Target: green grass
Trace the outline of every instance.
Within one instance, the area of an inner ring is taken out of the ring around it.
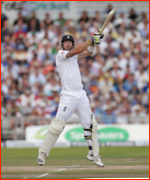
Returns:
[[[71,148],[52,148],[49,157],[46,158],[46,162],[44,168],[39,166],[36,161],[38,154],[38,148],[14,148],[10,149],[4,148],[1,149],[1,167],[7,168],[8,166],[21,167],[27,167],[31,166],[39,168],[37,172],[36,170],[31,171],[25,170],[27,171],[20,171],[6,170],[8,171],[2,169],[1,175],[3,179],[7,178],[8,179],[19,179],[28,176],[32,179],[36,179],[35,177],[48,172],[48,176],[42,177],[37,179],[51,179],[51,178],[55,179],[82,178],[99,178],[97,177],[104,178],[120,178],[122,177],[127,178],[144,177],[148,179],[149,173],[147,168],[149,164],[149,147],[101,147],[100,152],[101,158],[105,165],[105,167],[103,168],[96,167],[93,162],[87,160],[86,157],[89,148],[81,147],[73,147]],[[58,167],[64,167],[68,167],[67,171],[55,172],[57,171],[52,171],[50,167],[58,169]],[[138,168],[117,169],[116,167],[122,167],[126,167],[130,166],[134,167],[136,166]],[[70,167],[75,165],[81,168],[77,169],[68,169]],[[146,167],[145,169],[141,169],[142,167]],[[89,169],[83,168],[81,167],[86,167]],[[110,168],[114,167],[113,169]]]
[[[145,158],[149,156],[149,148],[147,147],[101,147],[100,150],[100,154],[105,158],[132,158],[136,157],[141,158]],[[64,159],[69,158],[67,159],[74,158],[80,158],[84,156],[85,156],[88,151],[88,148],[82,147],[72,147],[70,148],[52,148],[52,149],[49,156],[50,157],[53,159],[58,158]],[[12,160],[16,158],[31,158],[33,159],[37,157],[38,153],[38,148],[2,148],[1,150],[1,154],[2,160],[4,159],[8,159],[12,158]]]

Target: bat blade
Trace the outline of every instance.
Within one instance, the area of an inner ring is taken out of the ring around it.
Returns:
[[[111,19],[115,13],[116,12],[116,8],[115,8],[111,10],[108,15],[102,27],[99,32],[99,34],[102,34],[103,31]]]

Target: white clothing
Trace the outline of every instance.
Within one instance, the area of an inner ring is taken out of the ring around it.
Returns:
[[[119,69],[117,71],[113,70],[112,70],[111,74],[113,78],[118,78],[123,79],[125,74],[124,75],[124,71]]]
[[[60,87],[57,83],[55,86],[53,86],[49,83],[46,83],[44,86],[44,93],[45,95],[49,95],[51,91],[57,91],[57,93],[60,89]]]
[[[110,44],[110,48],[111,47],[116,50],[119,49],[120,45],[121,44],[116,41],[112,41]]]
[[[102,41],[99,46],[99,49],[101,53],[105,53],[105,52],[108,47],[108,43],[106,41]],[[105,29],[106,29],[106,28],[105,27]]]
[[[126,69],[128,62],[126,58],[121,58],[121,59],[118,63],[119,67],[121,67],[125,74],[126,70]]]
[[[28,32],[26,37],[27,37],[28,40],[31,45],[34,43],[39,43],[40,41],[40,39],[38,35],[40,33],[36,33],[34,38],[33,34],[32,36],[32,32]]]
[[[31,74],[30,74],[29,78],[29,82],[32,87],[36,82],[39,82],[41,84],[45,84],[46,83],[46,79],[44,75],[41,73],[37,74],[39,75],[37,76],[33,73]]]
[[[67,55],[68,51],[59,50],[59,51],[56,57],[56,64],[59,75],[61,79],[62,89],[61,94],[66,94],[74,96],[80,96],[84,93],[82,81],[81,83],[81,77],[79,67],[77,62],[78,58],[78,55],[72,56],[74,57],[66,58],[66,53]]]
[[[117,39],[116,39],[118,43],[122,44],[121,43],[126,47],[124,48],[128,48],[130,44],[129,43],[129,38],[126,38],[126,35],[122,36],[124,35],[119,35]]]
[[[116,124],[127,124],[128,123],[128,119],[126,115],[118,115],[117,118],[116,122],[118,123]]]
[[[56,116],[56,118],[64,120],[66,122],[71,115],[76,111],[77,114],[79,118],[81,124],[84,129],[89,129],[91,124],[91,120],[92,112],[90,107],[89,100],[86,95],[86,93],[85,93],[80,97],[76,97],[64,94],[60,96],[60,101],[58,109]]]
[[[5,94],[8,94],[9,90],[9,86],[4,82],[2,82],[1,85],[1,92]]]
[[[28,49],[27,53],[27,57],[26,57],[29,64],[31,62],[34,56],[33,57],[33,52],[31,51],[36,51],[36,48],[34,46],[30,46]]]
[[[71,115],[76,111],[77,114],[80,120],[82,127],[86,129],[89,129],[91,124],[91,120],[92,112],[90,106],[89,101],[86,95],[86,93],[83,89],[83,85],[81,81],[81,77],[78,64],[77,62],[78,58],[78,55],[68,58],[66,58],[67,51],[60,50],[57,55],[56,58],[56,64],[61,80],[62,85],[62,89],[58,110],[56,116],[56,118],[64,120],[66,122]]]
[[[13,75],[11,76],[15,79],[18,79],[19,74],[19,70],[20,70],[19,66],[15,64],[13,64],[10,70],[10,72],[8,68],[9,67],[4,67],[3,76],[5,78],[11,75]]]
[[[141,22],[137,24],[137,28],[139,31],[144,30],[148,33],[149,31],[149,25],[148,23],[146,28],[145,30],[145,26],[143,22]]]
[[[62,88],[62,92],[61,92],[59,105],[56,117],[52,122],[52,127],[50,124],[49,130],[42,146],[39,150],[39,152],[44,152],[48,155],[51,148],[54,145],[58,138],[61,132],[59,133],[58,133],[61,126],[62,130],[63,130],[65,122],[67,121],[72,114],[76,111],[77,114],[79,118],[81,124],[84,129],[84,136],[90,149],[92,148],[92,139],[87,139],[86,138],[90,137],[91,138],[92,137],[92,133],[93,132],[89,131],[91,124],[92,112],[90,106],[89,101],[86,95],[86,93],[83,89],[82,90],[83,86],[81,82],[81,77],[78,64],[77,61],[78,55],[68,58],[66,58],[66,53],[67,55],[68,51],[59,50],[59,51],[56,57],[56,64],[59,75],[61,79]],[[57,134],[52,133],[57,131]]]
[[[23,94],[21,95],[20,96],[20,102],[19,103],[21,107],[27,107],[28,105],[29,102],[31,105],[31,107],[35,107],[35,97],[32,93],[30,96],[25,96],[27,95]]]
[[[48,30],[48,39],[49,39],[51,44],[54,45],[55,45],[54,41],[55,37],[56,36],[54,32],[50,30]],[[43,30],[38,33],[38,38],[42,41],[45,35],[45,31]]]
[[[95,61],[95,63],[94,61],[90,70],[90,73],[93,75],[98,75],[99,74],[99,70],[100,70],[102,66],[101,65],[99,62]]]
[[[142,73],[144,74],[140,74],[140,75],[137,82],[137,87],[140,89],[144,87],[145,85],[146,87],[146,85],[149,81],[149,77],[147,73]]]

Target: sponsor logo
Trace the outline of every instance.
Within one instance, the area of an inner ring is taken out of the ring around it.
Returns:
[[[7,2],[1,2],[3,6],[3,8],[10,11],[11,10],[15,10],[16,11],[20,10],[20,9],[22,6],[22,2],[9,1],[11,2],[5,1]]]
[[[103,128],[99,130],[98,131],[98,138],[101,142],[114,141],[124,141],[128,140],[129,136],[128,132],[125,130],[121,128],[115,127],[105,127],[107,128]]]
[[[44,139],[48,129],[48,125],[47,127],[45,127],[37,131],[36,135],[35,133],[35,138],[38,139]]]
[[[33,1],[35,2],[31,1],[30,3],[34,11],[41,10],[69,10],[69,7],[70,3],[68,2],[48,2],[44,1],[40,2]]]
[[[67,108],[68,107],[64,107],[63,111],[65,112]]]
[[[76,128],[69,130],[66,134],[66,139],[72,142],[75,141],[85,141],[83,132],[83,128]]]
[[[129,135],[127,131],[121,128],[115,127],[105,127],[107,128],[103,128],[99,130],[98,131],[98,139],[100,142],[104,142],[104,143],[108,141],[127,141],[129,137]],[[78,127],[80,128],[75,128],[68,131],[65,136],[67,140],[72,142],[75,141],[85,141],[84,137],[83,128]]]
[[[35,11],[40,10],[44,11],[42,10],[46,11],[44,10],[59,10],[57,11],[64,10],[70,10],[70,2],[55,2],[51,1],[51,2],[46,1],[48,2],[44,1],[40,2],[39,0],[39,2],[35,1],[28,1],[28,3],[32,8]],[[16,10],[16,11],[20,10],[20,9],[22,6],[23,2],[7,1],[5,2],[1,2],[3,6],[6,10]]]

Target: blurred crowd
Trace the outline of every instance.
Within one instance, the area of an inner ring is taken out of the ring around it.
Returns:
[[[58,19],[51,19],[50,12],[46,13],[44,20],[38,20],[36,12],[31,10],[29,14],[20,9],[19,13],[10,29],[8,16],[1,14],[1,92],[1,116],[15,116],[19,118],[26,116],[40,116],[43,118],[53,118],[56,114],[59,102],[59,94],[61,90],[61,86],[60,79],[57,72],[57,68],[55,64],[55,58],[57,53],[60,48],[59,41],[64,34],[69,34],[74,37],[76,46],[84,42],[101,27],[107,14],[113,7],[109,4],[106,8],[104,15],[97,11],[93,17],[89,16],[85,10],[77,21],[70,19],[65,19],[62,11],[58,15]],[[128,13],[116,13],[104,31],[104,39],[100,45],[96,47],[93,55],[78,62],[80,68],[83,84],[91,103],[91,107],[98,121],[102,123],[128,123],[128,114],[133,118],[129,119],[131,123],[144,123],[144,118],[149,112],[149,23],[148,14],[144,12],[138,13],[133,9],[130,9]]]

